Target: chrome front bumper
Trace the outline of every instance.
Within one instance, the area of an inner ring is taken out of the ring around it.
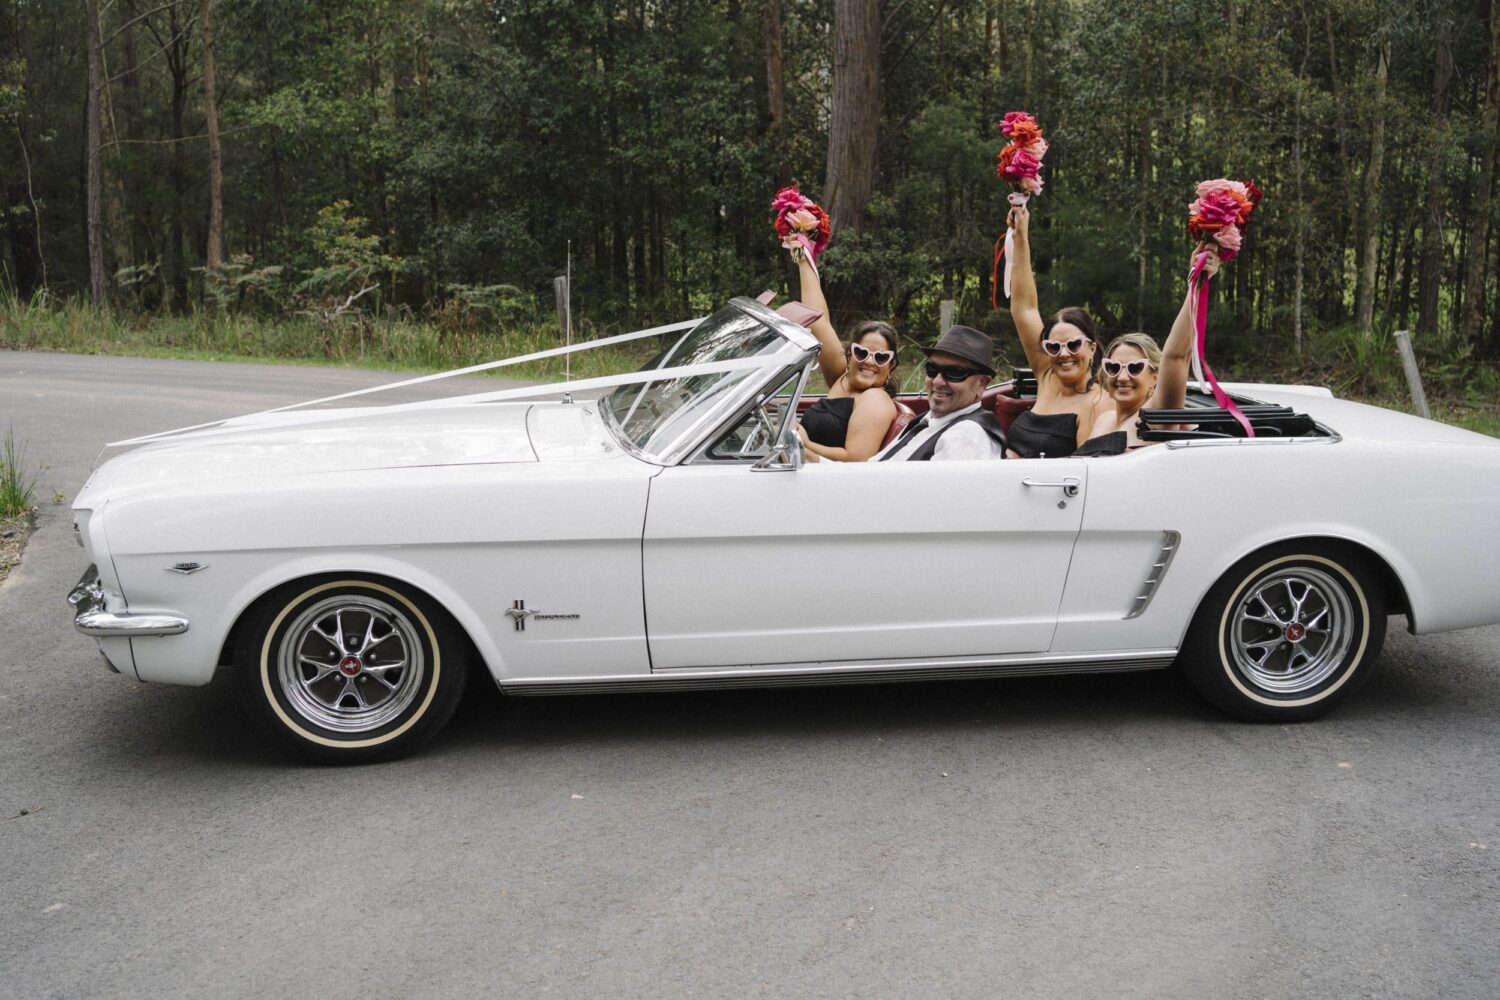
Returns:
[[[97,568],[91,564],[68,596],[68,603],[76,609],[74,624],[79,631],[96,638],[117,637],[144,637],[174,635],[188,631],[188,622],[185,618],[163,614],[134,614],[105,611],[104,593],[98,581]]]

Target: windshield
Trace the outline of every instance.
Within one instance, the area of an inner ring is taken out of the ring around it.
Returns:
[[[623,441],[645,455],[662,460],[676,458],[764,384],[770,375],[796,363],[817,341],[761,304],[738,298],[677,339],[643,367],[644,371],[751,358],[765,358],[765,365],[738,370],[673,377],[617,387],[603,402],[608,424]]]

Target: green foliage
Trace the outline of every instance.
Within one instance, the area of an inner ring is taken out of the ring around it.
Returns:
[[[369,220],[351,214],[351,204],[346,200],[339,200],[319,210],[317,217],[306,235],[316,262],[295,289],[299,294],[336,299],[343,297],[348,302],[378,286],[378,278],[397,272],[403,266],[400,259],[380,252],[380,237],[363,232]]]
[[[249,254],[234,254],[216,272],[202,269],[205,295],[219,313],[248,311],[257,314],[276,314],[284,305],[288,295],[283,278],[284,267],[277,265],[257,267]]]
[[[208,201],[194,1],[104,6],[111,111],[105,158],[107,251],[121,302],[135,313],[210,304],[215,313],[298,316],[330,329],[317,335],[319,352],[371,335],[370,322],[392,306],[431,318],[453,337],[537,322],[572,254],[575,313],[603,329],[686,315],[734,295],[783,286],[789,273],[770,230],[768,201],[784,179],[824,200],[833,71],[829,0],[781,0],[784,109],[770,120],[766,5],[720,0],[239,0],[214,7],[224,130],[226,245],[233,254],[217,275],[201,271]],[[1488,251],[1500,229],[1500,196],[1489,201],[1489,247],[1475,247],[1489,146],[1482,126],[1489,52],[1485,5],[1429,0],[902,0],[883,4],[876,192],[862,234],[839,232],[824,260],[839,324],[861,315],[893,317],[918,340],[934,334],[939,301],[959,300],[958,319],[1008,337],[1005,304],[990,310],[989,267],[1006,211],[1004,186],[995,177],[996,119],[1025,106],[1047,128],[1046,192],[1032,202],[1035,262],[1043,308],[1084,304],[1111,331],[1165,332],[1179,303],[1189,246],[1182,235],[1193,184],[1211,176],[1255,177],[1267,191],[1243,252],[1227,269],[1214,309],[1216,348],[1225,362],[1262,363],[1269,345],[1290,350],[1294,322],[1313,332],[1346,326],[1354,312],[1355,275],[1372,229],[1377,257],[1379,327],[1415,326],[1422,291],[1438,296],[1437,330],[1450,330],[1461,308],[1464,265]],[[0,281],[24,297],[44,285],[63,297],[88,287],[80,178],[84,81],[79,4],[0,3],[13,28],[0,47]],[[1483,309],[1488,331],[1474,346],[1482,359],[1500,354],[1496,267],[1489,268]],[[1447,111],[1433,111],[1439,40],[1450,39],[1455,70]],[[1379,203],[1364,205],[1372,136],[1386,122]],[[1375,99],[1375,51],[1391,45],[1390,83],[1383,103]]]
[[[33,508],[35,500],[35,491],[38,475],[26,469],[24,444],[17,444],[14,437],[13,426],[8,426],[4,440],[0,444],[0,517],[13,517]]]

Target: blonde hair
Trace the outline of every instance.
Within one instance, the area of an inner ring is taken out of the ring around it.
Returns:
[[[1159,371],[1162,360],[1162,350],[1153,337],[1143,332],[1130,332],[1118,336],[1111,341],[1104,353],[1104,358],[1109,358],[1118,347],[1127,346],[1135,347],[1149,360],[1154,369]]]

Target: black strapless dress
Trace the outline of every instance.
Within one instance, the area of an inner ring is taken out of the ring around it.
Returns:
[[[819,399],[801,415],[801,423],[812,441],[825,447],[842,448],[846,445],[847,430],[855,402],[853,396],[830,399],[826,397]]]
[[[1095,437],[1088,440],[1082,445],[1077,447],[1072,457],[1097,457],[1121,455],[1127,451],[1127,436],[1125,431],[1117,431]]]
[[[1009,448],[1022,458],[1041,457],[1059,458],[1073,455],[1077,446],[1077,417],[1074,413],[1040,414],[1029,410],[1018,415],[1012,422],[1008,432]]]

